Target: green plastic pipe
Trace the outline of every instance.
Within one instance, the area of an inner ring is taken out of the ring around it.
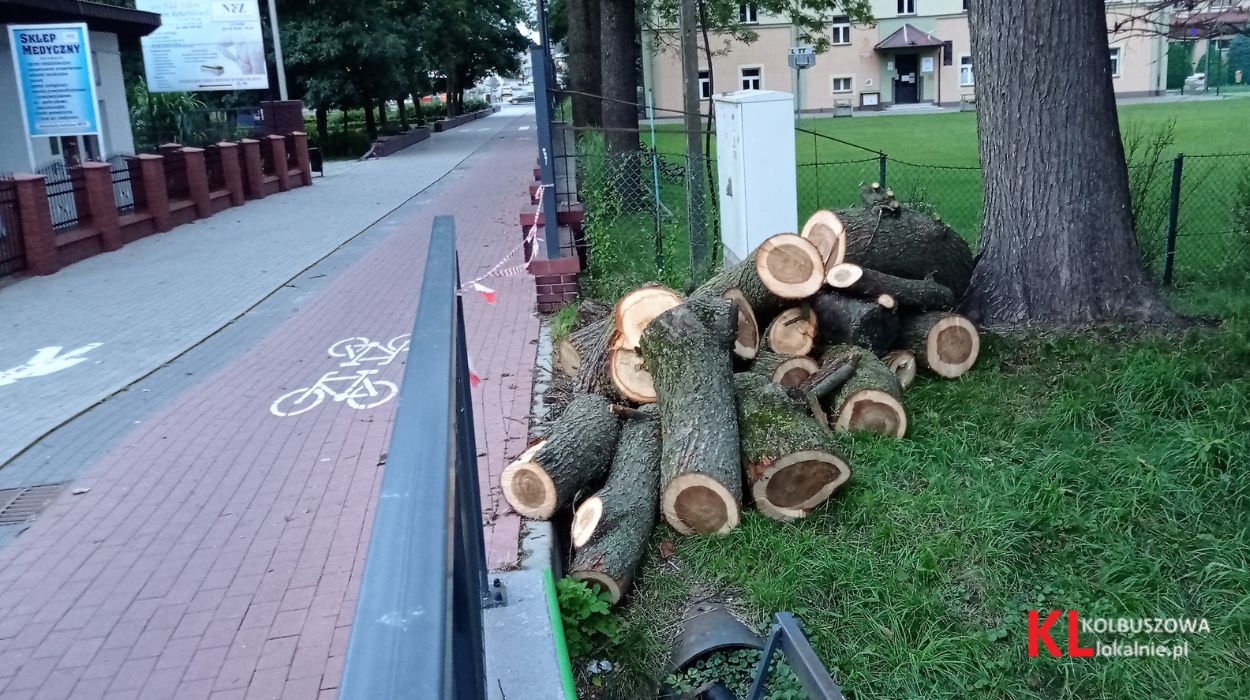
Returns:
[[[547,567],[544,571],[544,581],[557,656],[557,661],[560,669],[565,700],[577,700],[577,698],[561,615],[560,611],[551,568]]]

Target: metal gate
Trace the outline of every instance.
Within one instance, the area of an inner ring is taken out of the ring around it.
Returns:
[[[11,274],[26,268],[25,254],[18,208],[16,189],[12,183],[0,181],[0,277]]]

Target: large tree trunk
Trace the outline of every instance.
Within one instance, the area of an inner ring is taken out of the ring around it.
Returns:
[[[363,102],[366,131],[370,141],[375,140],[378,134],[372,100],[367,95]]]
[[[519,514],[536,519],[546,519],[571,502],[581,490],[595,485],[605,477],[612,459],[620,427],[607,399],[593,394],[582,394],[573,399],[553,425],[548,438],[532,446],[506,468],[501,475],[501,490],[509,503]]]
[[[659,480],[660,425],[653,405],[640,410],[644,415],[627,420],[621,433],[604,488],[577,507],[572,527],[572,541],[576,551],[569,571],[573,577],[600,584],[610,595],[612,604],[619,601],[627,587],[644,551],[656,518]]]
[[[325,144],[328,138],[328,111],[327,107],[318,105],[315,110],[316,116],[316,127],[319,144]]]
[[[681,533],[724,534],[739,523],[742,488],[731,351],[733,344],[732,304],[724,302],[706,305],[705,309],[718,309],[725,321],[714,319],[687,303],[662,313],[642,333],[641,352],[656,389],[663,438],[661,460],[661,511],[667,522]]]
[[[978,126],[985,195],[982,244],[971,286],[961,308],[977,325],[1078,324],[1106,321],[1170,322],[1177,319],[1143,269],[1133,232],[1128,178],[1107,51],[1107,27],[1104,3],[1079,0],[1034,0],[1023,3],[972,0],[970,14],[977,87]]]
[[[610,157],[610,174],[612,184],[626,209],[635,210],[644,206],[644,192],[642,186],[638,121],[636,0],[603,0],[600,4],[600,38],[602,93],[605,99],[601,101],[602,123]]]
[[[596,96],[602,94],[602,82],[600,52],[600,0],[568,0],[568,60],[570,87],[574,91]],[[575,94],[571,96],[573,125],[577,127],[593,127],[602,124],[601,101],[596,97]]]

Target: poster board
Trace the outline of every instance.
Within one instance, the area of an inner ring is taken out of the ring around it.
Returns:
[[[149,92],[266,90],[269,84],[259,5],[259,0],[136,0],[137,9],[161,14],[161,27],[142,40],[145,71]]]
[[[96,84],[88,29],[85,23],[8,25],[9,39],[18,86],[20,105],[27,137],[52,137],[94,135],[100,138],[100,122],[95,88]]]

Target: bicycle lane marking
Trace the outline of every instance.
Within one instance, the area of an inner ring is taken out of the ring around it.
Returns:
[[[400,355],[408,350],[410,335],[406,333],[391,339],[386,344],[360,336],[349,337],[335,342],[326,350],[330,358],[347,358],[338,364],[338,369],[329,370],[308,387],[299,388],[282,395],[273,401],[269,412],[278,417],[289,417],[299,415],[313,409],[328,398],[336,402],[344,402],[348,407],[360,410],[374,408],[392,400],[399,391],[395,382],[380,378],[381,368],[391,365]],[[339,373],[341,369],[363,367],[374,369],[356,369],[354,373]]]

